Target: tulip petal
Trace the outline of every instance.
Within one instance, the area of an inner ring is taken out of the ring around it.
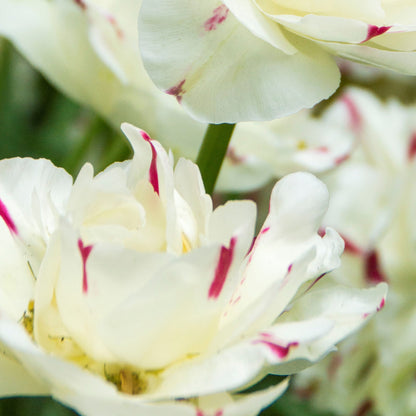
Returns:
[[[196,119],[214,123],[272,119],[284,116],[310,106],[327,97],[337,88],[339,81],[338,69],[330,57],[321,49],[316,48],[309,42],[291,38],[298,52],[292,55],[288,55],[255,36],[239,23],[231,13],[212,30],[206,30],[204,25],[221,5],[220,1],[212,0],[196,4],[192,8],[186,0],[176,1],[173,8],[170,0],[162,0],[157,2],[145,2],[142,7],[139,26],[141,50],[145,67],[158,87],[177,97],[187,111]]]
[[[239,318],[257,302],[262,305],[257,311],[264,310],[256,319],[267,320],[258,325],[269,325],[283,310],[302,284],[331,270],[339,265],[339,257],[343,249],[343,243],[338,234],[330,230],[322,239],[317,232],[328,205],[328,192],[324,184],[309,173],[296,173],[287,176],[278,182],[272,192],[269,214],[255,242],[247,261],[239,286],[233,296],[234,301],[230,305],[222,320],[223,330],[234,321],[241,328],[248,323]],[[249,320],[253,325],[255,314],[251,313]]]
[[[21,251],[15,240],[12,236],[6,224],[0,222],[0,244],[2,248],[0,260],[0,303],[2,311],[17,321],[23,319],[25,312],[28,307],[30,301],[33,297],[35,279],[31,272],[30,265]]]
[[[387,294],[387,286],[384,282],[370,289],[361,290],[338,286],[325,289],[314,290],[295,302],[292,307],[283,317],[286,322],[293,320],[300,321],[304,319],[326,319],[332,323],[330,330],[325,334],[309,345],[307,351],[294,349],[290,358],[295,362],[286,364],[275,366],[272,372],[276,374],[288,374],[301,371],[313,362],[317,361],[329,352],[334,349],[335,344],[364,325],[372,315],[383,308]],[[278,324],[273,327],[279,337],[280,335]],[[310,362],[305,364],[304,359]]]
[[[3,347],[0,343],[0,397],[23,396],[38,396],[47,395],[48,392],[41,383],[25,370],[23,366],[14,359],[3,354]]]

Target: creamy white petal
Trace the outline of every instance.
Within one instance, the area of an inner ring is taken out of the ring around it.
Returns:
[[[224,3],[237,19],[251,31],[255,35],[269,43],[287,54],[293,54],[297,52],[295,46],[288,41],[279,26],[275,24],[264,16],[252,0],[224,0]]]
[[[339,286],[326,289],[314,290],[295,302],[291,307],[281,318],[291,326],[291,321],[302,322],[302,320],[317,319],[327,320],[331,324],[328,331],[311,342],[305,350],[295,347],[290,351],[290,362],[275,366],[271,372],[278,374],[288,374],[301,371],[312,363],[320,360],[326,354],[334,349],[337,343],[364,325],[372,315],[382,309],[386,301],[387,287],[386,283],[381,283],[377,287],[364,290],[353,289]],[[279,324],[276,324],[276,335],[280,337]]]
[[[35,378],[28,372],[25,369],[20,363],[13,358],[5,355],[4,352],[4,348],[0,343],[0,371],[1,375],[0,380],[0,397],[21,396],[40,396],[48,394],[48,390]]]
[[[277,183],[272,193],[269,214],[254,244],[252,251],[248,257],[246,266],[241,278],[240,284],[233,296],[233,300],[222,320],[225,327],[240,316],[254,302],[260,302],[263,306],[262,316],[267,310],[267,305],[273,305],[273,312],[269,312],[272,320],[280,314],[297,290],[304,282],[330,270],[336,267],[339,263],[339,257],[343,249],[343,242],[336,233],[331,231],[322,239],[317,233],[328,203],[328,192],[324,184],[318,180],[312,175],[304,173],[298,173],[287,176]],[[262,296],[267,293],[267,301],[261,301]],[[271,292],[276,299],[272,301]]]
[[[333,61],[321,50],[299,39],[293,39],[298,52],[292,55],[287,55],[255,36],[242,25],[225,9],[218,10],[222,3],[213,0],[190,8],[186,1],[176,2],[173,8],[169,0],[164,0],[157,3],[145,2],[141,10],[140,26],[141,32],[140,42],[143,59],[146,67],[153,80],[160,88],[177,97],[184,107],[196,119],[215,123],[248,120],[264,120],[284,116],[310,106],[327,97],[337,88],[339,80],[338,71]],[[215,24],[217,18],[221,23]]]
[[[232,395],[232,401],[230,400],[224,403],[225,399],[223,394],[208,396],[204,396],[199,399],[199,405],[204,412],[206,408],[208,415],[210,410],[219,413],[222,411],[223,416],[256,416],[260,411],[271,403],[284,393],[288,386],[288,380],[286,379],[280,383],[267,389],[247,394],[236,394]]]
[[[1,310],[17,321],[23,319],[25,312],[28,308],[30,300],[33,300],[34,292],[35,277],[26,258],[23,254],[20,247],[11,234],[9,229],[5,223],[0,223],[0,242],[2,248],[0,258],[0,300]]]

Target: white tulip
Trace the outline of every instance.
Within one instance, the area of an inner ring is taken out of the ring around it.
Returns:
[[[266,0],[144,0],[139,21],[139,36],[144,65],[157,86],[169,94],[176,96],[183,106],[197,120],[214,123],[265,120],[278,118],[312,106],[333,93],[339,84],[339,72],[332,55],[395,70],[412,75],[416,74],[416,57],[414,45],[416,6],[405,0],[392,1],[388,0],[347,1],[339,0],[304,1]]]
[[[383,311],[361,332],[341,345],[338,354],[300,376],[297,386],[308,389],[313,386],[315,403],[324,408],[333,410],[340,414],[364,414],[365,408],[383,416],[413,416],[416,411],[414,376],[416,368],[416,344],[413,331],[416,327],[416,309],[414,305],[414,297],[416,270],[416,223],[414,214],[416,207],[416,188],[414,179],[416,172],[416,106],[406,106],[395,100],[388,100],[385,104],[367,91],[350,88],[325,114],[326,119],[346,130],[354,130],[357,138],[355,149],[344,163],[331,173],[321,176],[330,189],[331,197],[329,209],[323,223],[334,227],[342,236],[346,243],[342,266],[331,274],[340,282],[354,282],[355,286],[366,287],[387,280],[390,288],[389,298]]]
[[[298,371],[318,360],[334,348],[334,344],[364,323],[386,298],[385,284],[369,290],[358,290],[334,286],[322,291],[308,290],[326,273],[339,265],[344,242],[330,227],[322,238],[317,232],[328,205],[328,193],[324,184],[309,173],[296,173],[283,178],[272,191],[269,215],[254,242],[255,205],[250,201],[232,201],[213,210],[210,197],[205,194],[198,168],[191,162],[181,158],[173,170],[172,158],[142,130],[125,123],[123,129],[135,151],[132,161],[116,163],[94,177],[91,165],[85,165],[73,185],[68,174],[44,160],[12,159],[0,162],[0,208],[3,255],[0,262],[0,370],[7,383],[0,384],[0,394],[49,394],[85,415],[162,415],[255,415],[284,391],[286,382],[264,391],[245,394],[234,393],[255,383],[267,373],[288,374]]]

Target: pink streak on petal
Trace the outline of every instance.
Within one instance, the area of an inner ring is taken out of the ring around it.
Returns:
[[[362,118],[360,113],[355,103],[352,98],[348,95],[344,94],[341,99],[342,101],[346,106],[348,110],[350,118],[351,129],[357,133],[362,127]]]
[[[305,293],[307,292],[317,283],[328,273],[326,272],[324,273],[323,273],[316,278],[308,287],[305,292]]]
[[[204,26],[205,30],[208,31],[212,31],[217,29],[217,26],[224,22],[228,16],[229,10],[225,5],[222,5],[213,10],[213,15],[209,19],[205,21]]]
[[[389,30],[392,26],[379,26],[371,25],[371,23],[368,27],[368,31],[366,39],[360,43],[368,42],[367,41],[377,36],[379,36],[383,34]]]
[[[379,307],[377,308],[377,312],[384,308],[385,304],[385,299],[383,298],[380,303]]]
[[[16,226],[9,213],[7,208],[4,203],[0,200],[0,215],[9,229],[9,231],[13,234],[17,235],[18,231]]]
[[[110,14],[105,14],[105,16],[108,21],[112,26],[118,37],[121,39],[124,37],[124,32],[123,32],[114,16]]]
[[[411,161],[415,158],[416,154],[416,132],[414,133],[413,133],[410,139],[409,147],[408,148],[408,160]]]
[[[215,275],[214,279],[211,284],[208,295],[209,298],[217,299],[221,292],[225,283],[233,258],[235,246],[237,241],[236,237],[232,237],[230,241],[229,249],[223,246],[221,248],[219,260],[215,271]]]
[[[270,229],[270,227],[265,227],[267,228],[262,229],[260,233],[262,235],[267,233]]]
[[[184,85],[186,80],[185,79],[181,81],[176,85],[172,87],[165,91],[166,94],[175,96],[179,104],[180,103],[181,103],[183,95],[185,94],[185,90],[183,88]]]
[[[342,235],[341,236],[343,239],[345,244],[345,248],[344,251],[350,254],[355,255],[362,255],[364,251],[353,242],[349,239]]]
[[[234,147],[230,146],[229,145],[226,155],[232,166],[233,165],[235,166],[243,164],[247,158],[243,156],[239,156],[236,152]]]
[[[350,158],[350,154],[347,154],[340,156],[336,158],[335,159],[335,165],[338,166]]]
[[[280,359],[286,358],[290,351],[291,347],[295,347],[299,345],[298,342],[291,342],[286,346],[282,346],[273,342],[265,340],[258,340],[253,342],[256,343],[254,344],[260,343],[265,345],[269,347],[272,352]]]
[[[78,241],[78,247],[82,258],[83,264],[83,293],[87,293],[88,291],[88,283],[86,265],[88,258],[91,253],[93,247],[92,245],[86,246],[84,246],[83,242],[80,238]]]
[[[293,264],[290,264],[288,267],[288,273],[290,273],[293,267]]]
[[[253,255],[254,250],[261,236],[267,233],[270,229],[270,227],[265,227],[267,228],[262,229],[258,235],[258,236],[254,238],[250,247],[247,254],[251,254],[250,255],[248,262],[249,263],[251,262]]]
[[[374,250],[366,254],[364,261],[365,261],[365,274],[367,282],[372,284],[376,284],[382,282],[387,282],[387,279],[381,269],[379,260],[377,252]]]
[[[149,170],[149,181],[152,185],[155,192],[159,195],[159,183],[157,167],[157,152],[154,146],[150,137],[146,132],[142,131],[141,130],[141,134],[144,140],[148,142],[150,144],[152,152],[152,158]]]

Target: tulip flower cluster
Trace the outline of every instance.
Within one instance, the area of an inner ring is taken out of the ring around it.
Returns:
[[[414,218],[415,202],[416,106],[405,107],[393,99],[384,105],[377,98],[365,91],[355,89],[349,91],[328,111],[327,118],[338,124],[340,128],[348,128],[349,123],[354,122],[357,138],[356,147],[349,159],[337,169],[323,177],[331,192],[331,204],[323,223],[336,227],[347,243],[342,266],[332,274],[338,281],[351,282],[363,288],[386,280],[390,286],[389,299],[384,310],[363,332],[341,345],[339,352],[298,379],[298,386],[301,391],[309,390],[319,407],[330,408],[340,414],[359,414],[360,409],[373,409],[379,415],[412,416],[416,411],[414,399],[415,343],[412,329],[416,320],[416,311],[413,300],[416,270],[415,253],[416,224]]]
[[[356,71],[355,82],[388,69],[416,76],[416,6],[405,0],[0,0],[0,31],[57,89],[123,130],[133,150],[133,159],[115,162],[97,174],[88,162],[74,178],[49,160],[17,157],[0,161],[0,396],[50,396],[84,416],[256,416],[285,392],[289,378],[267,387],[257,384],[268,375],[295,376],[294,390],[307,396],[318,407],[346,416],[411,416],[416,414],[416,346],[412,330],[416,322],[416,309],[412,298],[416,271],[416,187],[416,106],[406,106],[393,99],[383,103],[371,93],[349,86],[318,108],[310,109],[333,94],[340,85],[341,67]],[[217,206],[211,194],[224,161],[217,190],[236,193],[256,190],[279,178],[266,198],[270,208],[262,226],[253,200],[233,200]],[[0,62],[0,112],[4,74],[13,73]],[[371,320],[364,331],[347,338],[336,353],[336,345]],[[357,62],[371,65],[372,70],[353,70]],[[91,145],[87,136],[74,157]],[[387,282],[392,290],[387,300]]]

